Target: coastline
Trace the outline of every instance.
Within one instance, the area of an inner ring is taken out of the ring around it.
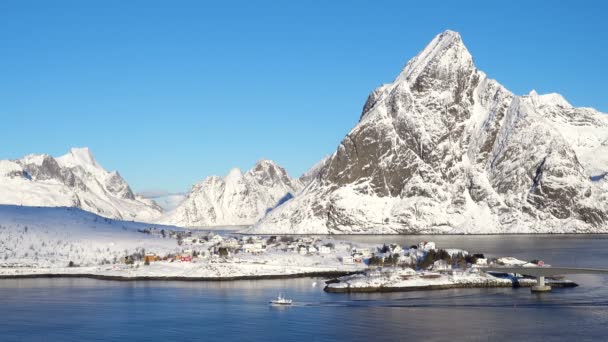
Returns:
[[[534,286],[536,282],[524,282],[517,285],[510,283],[504,283],[498,282],[490,284],[489,283],[469,284],[458,283],[450,284],[437,284],[417,286],[408,286],[394,287],[390,286],[368,287],[337,287],[325,286],[323,291],[330,293],[363,293],[386,292],[403,292],[418,291],[441,290],[451,289],[472,288],[514,288],[523,287],[528,288]],[[566,288],[577,287],[579,284],[572,282],[554,282],[549,285],[556,288]]]
[[[178,276],[131,276],[109,275],[89,273],[42,273],[20,274],[0,275],[0,280],[19,279],[48,278],[84,278],[100,280],[119,281],[211,281],[215,282],[222,281],[257,280],[265,280],[316,277],[336,278],[337,277],[347,276],[360,273],[360,271],[318,271],[314,272],[307,272],[288,274],[249,275],[220,277],[200,277]]]

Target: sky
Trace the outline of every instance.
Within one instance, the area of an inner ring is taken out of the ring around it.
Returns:
[[[235,166],[247,171],[260,159],[271,159],[285,167],[292,176],[298,176],[324,156],[333,152],[358,119],[369,92],[384,83],[392,82],[408,60],[425,47],[435,35],[447,29],[459,31],[477,66],[516,94],[525,94],[534,88],[540,93],[559,92],[575,106],[593,107],[607,113],[606,81],[608,77],[608,25],[604,22],[608,7],[603,1],[453,1],[210,1],[46,1],[6,0],[0,3],[0,159],[15,159],[31,153],[64,154],[72,147],[88,146],[100,164],[110,170],[118,170],[135,191],[159,191],[182,192],[208,175],[224,175]]]

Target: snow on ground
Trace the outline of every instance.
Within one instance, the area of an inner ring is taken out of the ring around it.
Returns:
[[[222,246],[238,243],[236,238],[224,238],[213,234],[205,240],[191,237],[190,233],[180,228],[114,220],[105,218],[74,208],[25,207],[1,205],[0,210],[0,275],[49,274],[89,274],[131,277],[227,277],[281,275],[326,272],[347,272],[363,269],[363,264],[343,264],[341,257],[350,254],[350,244],[342,242],[317,241],[317,245],[332,243],[332,254],[310,253],[300,254],[296,247],[311,244],[297,241],[279,242],[262,253],[236,253],[224,258],[207,253]],[[123,257],[135,254],[143,256],[150,253],[168,260],[151,262],[148,266],[141,259],[126,265]],[[180,261],[179,255],[205,254],[205,257],[195,257],[190,261]],[[172,235],[176,232],[184,232],[184,237],[179,240]],[[295,246],[296,249],[287,249],[288,245]],[[71,262],[78,267],[68,267]],[[200,236],[208,234],[201,231]]]
[[[178,251],[176,240],[149,235],[136,231],[152,227],[171,229],[180,229],[167,226],[156,226],[148,224],[108,219],[76,208],[52,207],[27,207],[8,205],[0,205],[0,265],[4,267],[22,265],[30,267],[65,267],[71,261],[78,265],[89,266],[116,262],[125,255],[147,250],[153,250],[161,253],[169,253]]]
[[[327,285],[329,288],[338,289],[353,288],[378,288],[383,287],[406,288],[461,284],[473,285],[512,286],[512,280],[504,278],[498,278],[479,271],[473,268],[466,271],[459,270],[450,272],[452,274],[433,272],[417,272],[410,268],[385,268],[368,271],[363,274],[358,274],[339,278],[340,282]]]
[[[418,271],[408,268],[389,267],[370,270],[360,274],[356,274],[340,277],[338,282],[328,284],[326,290],[332,292],[364,291],[413,289],[463,287],[511,287],[516,282],[521,286],[533,286],[538,282],[534,278],[510,276],[506,277],[499,277],[483,272],[476,268],[469,268],[465,270],[459,270],[455,269],[441,272]],[[553,284],[557,286],[576,286],[573,282],[566,280],[560,280],[546,279],[547,284]]]
[[[198,278],[228,278],[251,277],[281,276],[333,272],[344,272],[360,270],[355,265],[345,266],[338,263],[331,265],[297,266],[248,263],[236,263],[228,262],[224,263],[204,261],[196,262],[163,262],[152,262],[149,266],[141,265],[126,265],[122,264],[81,267],[35,268],[26,268],[20,267],[0,269],[0,276],[44,274],[88,274],[129,278],[134,277],[152,277],[157,278],[161,277]]]
[[[497,263],[508,266],[522,266],[528,264],[528,262],[526,261],[520,260],[516,258],[512,257],[503,257],[497,259]]]
[[[266,237],[235,235],[228,232],[222,235],[198,230],[191,231],[175,227],[113,220],[74,208],[26,207],[0,204],[0,276],[53,275],[89,275],[126,278],[200,278],[227,279],[249,277],[287,276],[326,273],[342,273],[363,272],[363,274],[342,277],[338,283],[329,285],[329,289],[392,287],[396,288],[452,285],[459,286],[508,286],[512,280],[497,278],[479,271],[473,266],[481,257],[484,265],[489,261],[496,264],[534,266],[527,262],[510,257],[491,259],[459,249],[440,249],[432,242],[422,242],[416,246],[358,244],[329,237],[322,238],[310,236],[274,236]]]

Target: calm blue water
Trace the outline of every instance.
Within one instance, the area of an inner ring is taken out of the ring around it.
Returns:
[[[556,289],[548,294],[532,295],[528,289],[466,289],[418,292],[375,294],[327,294],[322,291],[322,279],[305,279],[220,282],[122,282],[81,279],[36,279],[0,281],[0,341],[157,341],[180,340],[223,341],[324,341],[328,340],[391,341],[417,339],[432,340],[577,340],[608,340],[608,276],[570,276],[582,286],[572,289]],[[375,237],[350,238],[361,241],[414,243],[419,240],[433,240],[443,247],[459,247],[494,255],[511,255],[525,259],[540,258],[554,265],[597,267],[608,268],[608,236],[571,236]],[[286,308],[268,307],[267,302],[281,292],[297,301],[297,306]]]

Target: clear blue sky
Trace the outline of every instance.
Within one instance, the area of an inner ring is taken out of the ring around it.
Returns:
[[[274,159],[296,177],[334,148],[357,121],[368,93],[381,84],[392,81],[407,61],[444,29],[459,30],[479,68],[519,95],[530,91],[562,93],[575,106],[589,106],[608,112],[607,86],[608,74],[608,7],[601,2],[512,1],[449,2],[449,7],[439,1],[241,1],[50,1],[5,0],[0,2],[0,159],[20,157],[29,153],[63,154],[72,146],[89,146],[103,167],[119,170],[136,191],[159,189],[183,191],[209,174],[224,174],[232,167],[249,168],[260,158]]]

